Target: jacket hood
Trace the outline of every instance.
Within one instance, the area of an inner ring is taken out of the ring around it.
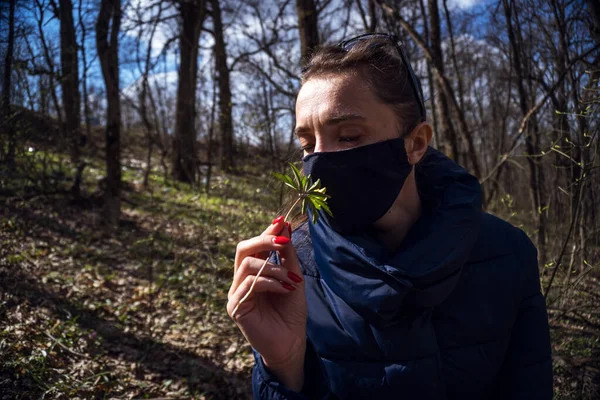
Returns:
[[[358,235],[343,235],[332,228],[325,215],[321,215],[316,224],[309,223],[309,230],[314,252],[314,257],[325,293],[331,299],[345,303],[374,325],[387,325],[413,309],[433,307],[440,303],[453,291],[459,278],[462,266],[466,263],[479,233],[481,218],[481,190],[478,180],[437,150],[430,147],[416,170],[416,180],[423,206],[422,216],[411,228],[398,249],[392,253],[382,243],[369,233]]]

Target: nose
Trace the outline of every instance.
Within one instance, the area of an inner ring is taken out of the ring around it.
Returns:
[[[318,136],[315,142],[315,145],[313,149],[313,152],[323,152],[323,141],[319,139],[319,137]]]
[[[335,148],[335,143],[334,143],[330,140],[324,140],[323,135],[319,134],[315,135],[315,145],[313,149],[313,152],[330,152],[339,150]]]

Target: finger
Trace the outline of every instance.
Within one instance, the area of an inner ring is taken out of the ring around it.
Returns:
[[[285,235],[286,227],[290,224],[285,221],[283,216],[279,216],[273,220],[271,225],[265,229],[262,235]],[[267,252],[261,252],[254,255],[258,258],[266,259],[270,254]]]
[[[273,220],[271,224],[263,232],[264,235],[281,235],[286,223],[283,216],[279,216]]]
[[[285,268],[279,265],[273,264],[268,261],[265,265],[265,260],[250,257],[246,257],[242,262],[235,274],[232,284],[229,291],[229,296],[236,291],[238,287],[248,275],[257,275],[262,268],[261,276],[270,277],[275,279],[281,282],[285,282],[291,285],[299,284],[303,279],[292,273]]]
[[[292,244],[288,245],[279,250],[279,257],[282,265],[296,276],[301,277],[303,276],[297,256],[295,246]],[[291,227],[283,231],[288,231],[288,235],[291,237]]]
[[[301,278],[303,275],[296,253],[294,244],[287,246],[283,249],[279,250],[279,257],[281,262],[291,274],[296,284],[302,283],[303,279]],[[285,227],[280,235],[291,239],[292,235],[292,228],[290,222],[285,222]]]
[[[266,234],[262,234],[261,236],[255,237],[241,242],[237,244],[234,268],[234,272],[236,272],[244,258],[260,253],[266,252],[267,254],[271,251],[278,251],[283,249],[290,243],[290,239],[285,236],[281,236]]]
[[[295,291],[295,288],[270,277],[260,276],[254,284],[252,291],[242,306],[250,302],[257,294],[269,292],[271,293],[286,294]],[[244,314],[238,311],[237,316],[233,316],[233,312],[242,298],[244,298],[252,286],[254,281],[255,275],[248,275],[239,286],[236,291],[233,292],[228,301],[227,308],[228,314],[234,319],[239,318],[239,316]]]

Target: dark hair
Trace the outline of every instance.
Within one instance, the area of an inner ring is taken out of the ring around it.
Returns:
[[[361,40],[348,50],[332,45],[322,47],[315,52],[303,71],[301,83],[305,83],[312,78],[329,74],[358,73],[367,83],[378,99],[392,108],[397,116],[399,129],[403,129],[402,137],[406,136],[420,122],[419,105],[411,85],[410,76],[394,44],[388,40],[380,38],[372,38],[367,40]]]

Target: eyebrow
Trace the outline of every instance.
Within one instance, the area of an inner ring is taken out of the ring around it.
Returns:
[[[324,123],[324,125],[329,126],[339,124],[339,123],[351,120],[362,120],[363,122],[367,118],[358,114],[350,113],[348,114],[343,114],[332,117],[327,119]],[[294,132],[297,136],[301,136],[306,133],[310,131],[310,129],[305,127],[296,127]]]

